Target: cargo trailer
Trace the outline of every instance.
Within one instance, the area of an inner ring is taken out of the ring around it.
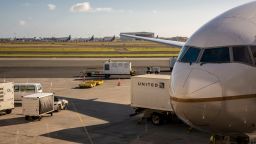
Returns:
[[[50,114],[52,117],[54,110],[54,94],[52,93],[37,93],[29,95],[23,97],[22,100],[22,107],[23,115],[25,115],[25,119],[28,120],[32,118],[33,119],[38,119],[40,120],[42,116],[46,114]]]
[[[153,124],[159,125],[160,124],[164,121],[175,116],[174,112],[172,108],[170,98],[172,94],[171,95],[170,86],[170,76],[168,75],[163,75],[147,74],[145,75],[141,75],[132,77],[131,82],[131,107],[135,108],[135,112],[133,115],[139,114],[140,113],[144,113],[144,118],[150,118]]]

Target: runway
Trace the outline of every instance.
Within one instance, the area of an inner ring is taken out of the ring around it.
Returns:
[[[80,75],[78,73],[88,68],[93,68],[102,69],[103,63],[110,59],[104,58],[62,58],[64,59],[56,58],[0,58],[0,78],[69,78]],[[113,58],[112,61],[122,61],[131,62],[134,70],[137,71],[137,74],[143,74],[147,66],[159,66],[163,70],[169,70],[169,58]]]

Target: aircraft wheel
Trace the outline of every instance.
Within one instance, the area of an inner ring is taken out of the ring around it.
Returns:
[[[5,114],[10,114],[12,111],[12,109],[9,109],[5,111],[7,113]]]
[[[30,116],[27,116],[26,114],[25,119],[26,120],[30,120]]]
[[[155,125],[161,125],[163,120],[162,116],[160,115],[162,114],[157,113],[153,113],[151,116],[151,122]]]

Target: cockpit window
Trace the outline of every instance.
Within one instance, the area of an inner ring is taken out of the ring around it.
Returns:
[[[189,63],[196,62],[197,59],[201,49],[197,48],[190,47],[186,52],[185,54],[180,61],[180,62]]]
[[[181,61],[181,59],[185,54],[189,47],[185,46],[183,46],[178,57],[178,61]]]
[[[236,62],[240,62],[244,63],[249,64],[251,65],[252,63],[252,59],[251,59],[248,47],[244,46],[239,46],[241,47],[233,47],[233,51],[234,61]]]
[[[255,63],[256,65],[256,46],[252,46],[251,49]]]
[[[205,49],[204,52],[202,56],[201,62],[210,63],[226,63],[230,62],[229,48],[225,47],[221,48],[217,48]]]

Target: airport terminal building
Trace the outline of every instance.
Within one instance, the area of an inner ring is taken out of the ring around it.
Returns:
[[[154,33],[150,32],[124,32],[119,34],[121,35],[121,37],[120,35],[120,40],[138,40],[134,38],[130,38],[122,36],[122,35],[120,34],[126,34],[138,36],[147,37],[154,38]]]

